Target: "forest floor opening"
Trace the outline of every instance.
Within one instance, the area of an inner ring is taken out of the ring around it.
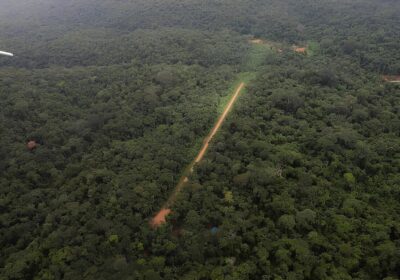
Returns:
[[[385,75],[384,74],[383,79],[385,82],[394,83],[400,83],[400,75],[395,76],[391,75],[393,76],[388,75]]]
[[[271,50],[276,51],[280,53],[283,52],[283,48],[284,48],[283,44],[277,42],[269,41],[268,41],[264,39],[256,38],[252,38],[254,39],[250,39],[248,42],[254,46],[252,47],[259,45],[257,46],[262,46],[267,47]]]
[[[166,222],[166,217],[171,213],[171,209],[170,209],[176,200],[177,196],[182,190],[189,181],[189,176],[193,172],[195,165],[199,163],[203,158],[207,151],[210,143],[216,134],[217,134],[228,115],[232,109],[233,106],[236,102],[240,94],[245,86],[245,82],[242,81],[237,87],[234,93],[226,105],[224,110],[220,116],[210,132],[206,137],[203,142],[202,146],[198,154],[195,158],[186,168],[172,193],[168,199],[159,212],[154,216],[150,222],[150,225],[154,228],[158,227]]]

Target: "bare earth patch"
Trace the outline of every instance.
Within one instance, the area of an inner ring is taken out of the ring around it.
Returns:
[[[249,40],[249,43],[257,45],[264,45],[270,47],[270,48],[279,51],[277,52],[282,52],[281,44],[278,43],[265,40],[264,39],[254,38]]]
[[[394,76],[389,75],[385,75],[384,74],[383,79],[385,82],[394,83],[400,83],[400,75]]]
[[[294,46],[293,48],[296,53],[306,54],[307,52],[307,48],[305,47],[300,47]]]
[[[150,225],[154,228],[155,228],[165,223],[166,221],[166,216],[170,214],[171,213],[171,209],[167,209],[163,208],[156,214],[150,222]]]
[[[265,42],[263,40],[259,39],[252,39],[251,38],[250,43],[255,44],[265,44]]]

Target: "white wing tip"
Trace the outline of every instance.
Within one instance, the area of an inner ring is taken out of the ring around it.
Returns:
[[[15,55],[12,53],[1,51],[0,50],[0,55],[10,56],[11,57]]]

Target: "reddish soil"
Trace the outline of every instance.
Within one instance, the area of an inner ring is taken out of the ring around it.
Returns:
[[[166,216],[170,214],[171,213],[171,209],[166,209],[164,208],[160,210],[156,215],[150,222],[150,225],[154,228],[155,228],[165,223],[166,221]]]
[[[265,44],[265,42],[263,40],[259,39],[253,39],[249,41],[251,42],[249,43],[258,44]]]
[[[254,44],[260,45],[264,45],[268,46],[273,50],[277,51],[278,53],[282,53],[283,51],[282,47],[281,49],[281,44],[274,42],[268,41],[261,39],[254,38],[254,39],[249,40],[249,43]]]
[[[398,76],[396,76],[384,75],[383,78],[384,81],[394,83],[400,83],[400,75]]]
[[[295,47],[294,50],[295,52],[304,54],[307,53],[307,48],[305,47]]]

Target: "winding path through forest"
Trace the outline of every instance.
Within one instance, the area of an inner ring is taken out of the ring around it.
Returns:
[[[178,194],[184,187],[189,180],[189,176],[193,171],[194,166],[202,160],[204,156],[208,149],[210,142],[220,129],[227,116],[231,110],[233,106],[237,100],[241,92],[245,86],[245,82],[241,82],[240,84],[226,106],[223,112],[220,116],[218,120],[211,131],[207,136],[203,142],[202,148],[194,160],[188,166],[185,170],[177,185],[170,196],[167,201],[162,208],[153,218],[150,222],[151,227],[157,227],[166,222],[166,216],[171,212],[170,208],[174,203]]]

